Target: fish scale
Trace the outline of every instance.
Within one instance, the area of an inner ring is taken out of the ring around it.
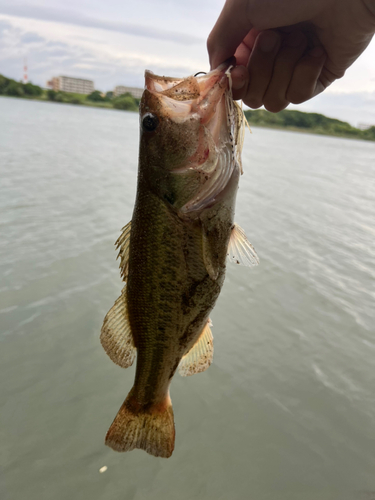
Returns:
[[[181,301],[181,291],[177,278],[178,274],[180,281],[186,279],[184,271],[184,257],[180,250],[181,237],[179,228],[169,224],[169,216],[164,203],[146,190],[144,194],[141,190],[134,213],[130,246],[129,267],[136,270],[128,277],[128,300],[129,322],[134,333],[135,345],[140,348],[146,345],[146,349],[139,349],[135,385],[139,401],[151,404],[160,402],[157,396],[164,398],[164,386],[162,382],[170,378],[169,358],[178,356],[175,345],[169,339],[176,336],[176,330],[181,322],[179,308],[172,308],[171,304]],[[145,218],[154,230],[147,232],[143,231]],[[161,396],[153,389],[162,385]],[[143,383],[149,390],[142,391]],[[142,252],[137,251],[142,247]]]

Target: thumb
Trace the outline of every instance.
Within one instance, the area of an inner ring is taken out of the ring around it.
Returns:
[[[237,48],[250,30],[252,29],[252,25],[247,18],[246,12],[247,10],[247,0],[227,0],[219,17],[207,40],[207,48],[210,61],[211,69],[214,69],[222,63],[234,55]]]

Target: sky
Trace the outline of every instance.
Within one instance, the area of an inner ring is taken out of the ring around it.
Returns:
[[[64,75],[92,79],[96,89],[103,91],[113,90],[116,85],[144,86],[144,69],[149,69],[158,74],[181,77],[209,69],[206,40],[224,4],[224,0],[190,0],[186,3],[179,0],[108,0],[104,2],[96,0],[43,0],[0,0],[0,74],[19,80],[23,78],[23,58],[27,57],[29,80],[44,87],[52,76]],[[322,94],[303,104],[290,107],[299,110],[317,112],[349,122],[353,125],[375,125],[375,39],[347,72],[344,78],[337,81]]]

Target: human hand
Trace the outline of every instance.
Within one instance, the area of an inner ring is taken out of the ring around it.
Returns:
[[[333,82],[344,75],[345,71],[359,56],[370,42],[375,31],[375,0],[292,0],[227,0],[221,13],[208,39],[207,46],[212,69],[231,57],[235,56],[237,64],[232,71],[233,95],[235,99],[242,99],[250,108],[258,108],[263,105],[268,111],[277,112],[285,108],[291,103],[297,104],[307,101],[324,90]]]

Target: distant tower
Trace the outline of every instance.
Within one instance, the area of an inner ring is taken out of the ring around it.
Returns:
[[[28,82],[27,67],[27,59],[25,56],[24,61],[24,83],[26,84]]]

